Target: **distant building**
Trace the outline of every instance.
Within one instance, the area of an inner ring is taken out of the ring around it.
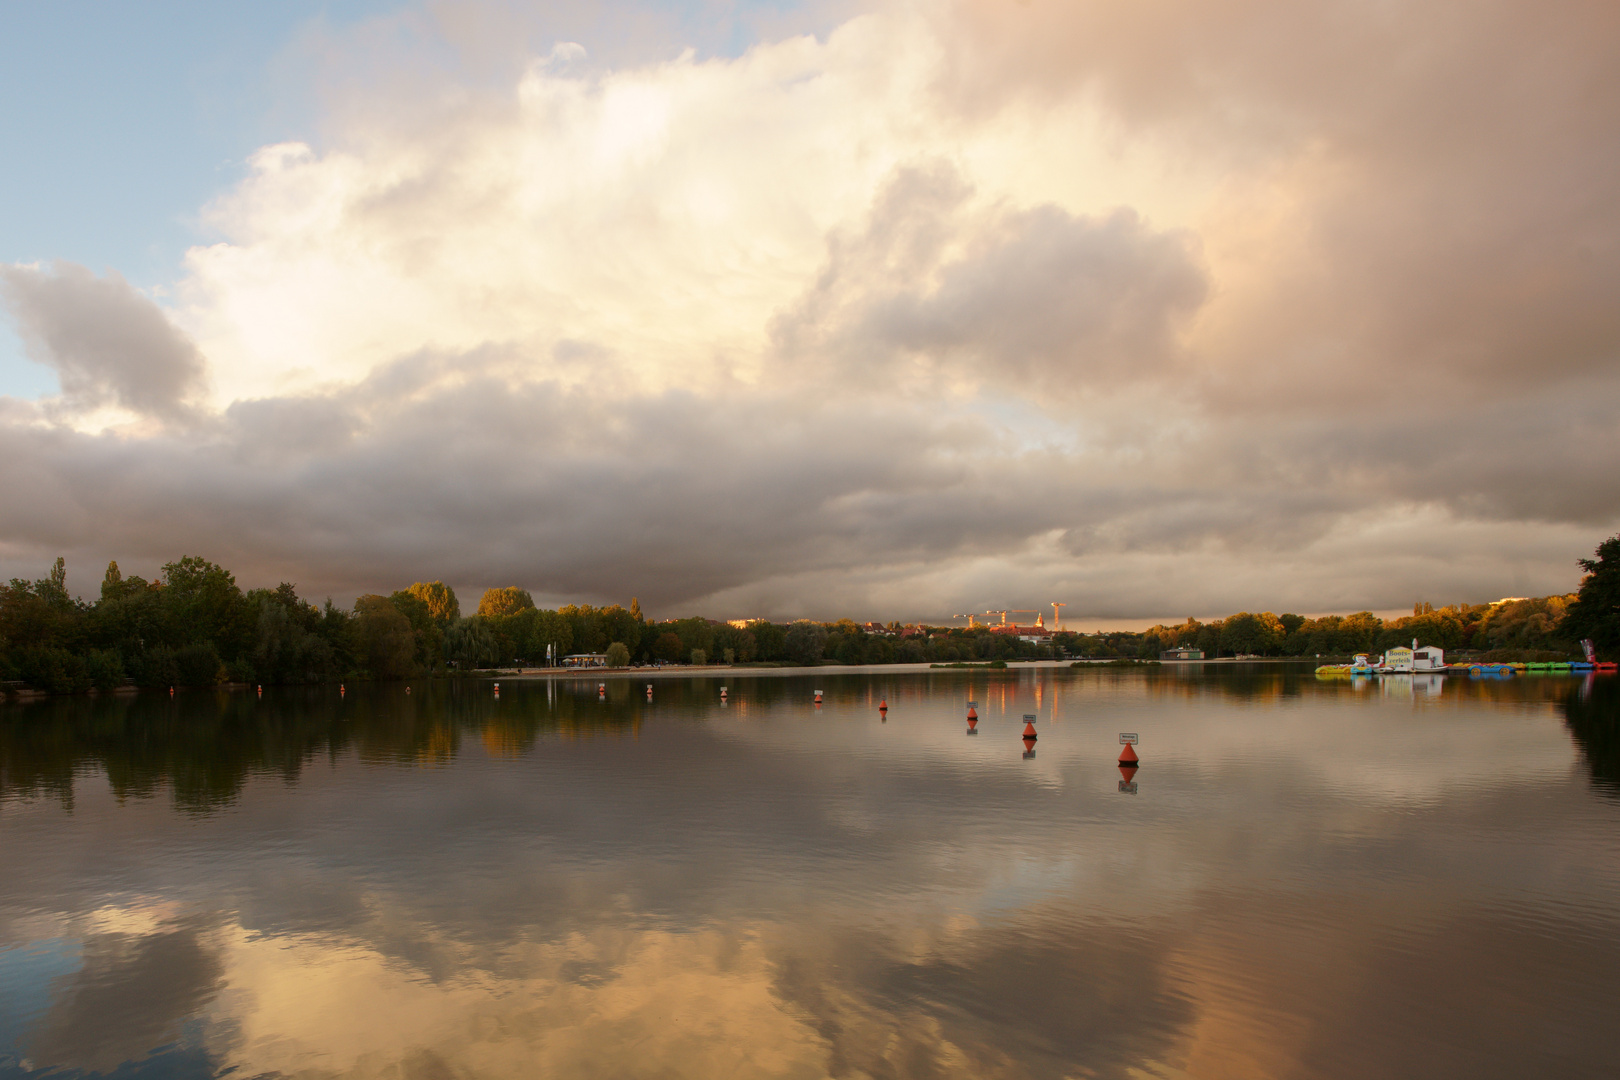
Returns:
[[[607,666],[607,659],[605,654],[573,654],[563,658],[563,667],[568,668],[594,668]]]
[[[1205,655],[1201,649],[1193,648],[1178,648],[1161,652],[1161,661],[1180,661],[1203,660]]]

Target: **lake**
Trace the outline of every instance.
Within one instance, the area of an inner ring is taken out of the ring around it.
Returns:
[[[1620,823],[1620,678],[1319,680],[1300,665],[1183,665],[1143,669],[1033,669],[700,677],[598,683],[588,679],[398,684],[56,700],[0,706],[0,1077],[644,1077],[1612,1077],[1620,1074]],[[1116,765],[1120,732],[1138,733],[1142,768],[1128,779]],[[1033,752],[1020,739],[1026,713],[1037,716]]]

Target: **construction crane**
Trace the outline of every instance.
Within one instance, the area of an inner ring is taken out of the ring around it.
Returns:
[[[1060,608],[1064,606],[1068,606],[1066,602],[1052,602],[1051,605],[1054,611],[1054,622],[1053,631],[1061,630],[1061,619]]]
[[[1025,613],[1040,615],[1040,611],[1033,609],[1012,609],[1003,613],[1002,625],[1006,625],[1005,615],[1010,614],[1015,615]],[[1017,625],[1016,618],[1013,623]]]
[[[952,616],[953,619],[958,618],[966,618],[968,621],[968,628],[970,629],[975,628],[975,620],[977,616],[973,614],[958,614]]]

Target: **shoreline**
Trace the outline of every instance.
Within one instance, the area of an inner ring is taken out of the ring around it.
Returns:
[[[487,678],[528,681],[578,679],[602,681],[613,679],[733,676],[783,677],[818,673],[835,674],[863,674],[929,672],[998,673],[1034,669],[1072,669],[1077,665],[1118,670],[1153,667],[1183,667],[1248,663],[1320,663],[1315,658],[1226,658],[1179,661],[1143,661],[1129,665],[1118,665],[1115,659],[1009,661],[1006,668],[989,668],[986,662],[969,667],[937,666],[931,662],[884,664],[763,667],[742,667],[734,665],[673,666],[661,668],[594,668],[562,669],[556,668],[490,669],[476,673]]]

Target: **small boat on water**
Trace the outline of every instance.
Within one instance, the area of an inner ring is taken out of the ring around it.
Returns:
[[[1351,663],[1345,664],[1322,665],[1315,669],[1317,675],[1371,675],[1378,669],[1369,659],[1368,654],[1358,653],[1353,658]]]

